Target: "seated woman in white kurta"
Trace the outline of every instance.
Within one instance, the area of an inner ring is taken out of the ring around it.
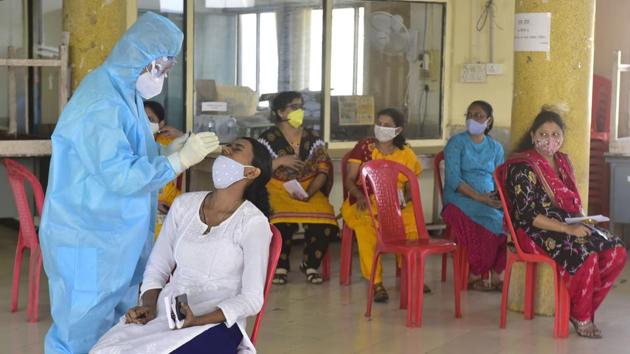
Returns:
[[[246,318],[258,314],[262,306],[271,232],[267,217],[269,212],[266,186],[271,174],[271,157],[266,148],[253,139],[241,138],[224,148],[223,155],[216,159],[212,169],[213,180],[216,190],[210,193],[206,192],[185,193],[174,201],[147,264],[141,289],[141,304],[128,311],[125,317],[99,340],[90,353],[256,353],[245,330]],[[183,329],[169,329],[163,298],[186,293],[189,306],[181,306],[186,315]]]

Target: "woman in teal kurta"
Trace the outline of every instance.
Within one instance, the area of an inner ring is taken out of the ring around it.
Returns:
[[[481,275],[493,270],[497,273],[501,273],[505,266],[505,246],[506,240],[503,234],[503,215],[496,195],[492,174],[497,166],[504,162],[504,152],[502,146],[488,135],[493,123],[492,108],[486,101],[475,101],[469,106],[466,118],[467,131],[451,137],[444,151],[445,161],[444,208],[442,216],[453,232],[459,245],[463,246],[467,251],[470,270],[474,275]],[[477,282],[474,288],[479,288],[483,283]]]

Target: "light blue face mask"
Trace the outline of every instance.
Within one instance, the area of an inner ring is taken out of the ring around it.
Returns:
[[[487,119],[484,123],[480,123],[473,119],[467,119],[466,122],[467,127],[467,131],[472,135],[481,135],[485,133],[486,127],[487,129],[489,119]]]

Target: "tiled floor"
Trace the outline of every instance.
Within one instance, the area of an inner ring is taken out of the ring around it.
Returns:
[[[406,312],[398,309],[398,293],[395,283],[392,258],[385,258],[385,283],[390,291],[391,300],[387,305],[375,304],[372,320],[364,319],[366,288],[358,273],[358,265],[355,258],[352,286],[338,286],[338,264],[333,262],[333,280],[320,286],[306,284],[301,273],[291,273],[289,285],[273,287],[258,341],[259,353],[443,353],[472,354],[511,353],[616,353],[630,353],[630,284],[624,280],[630,277],[630,266],[626,268],[619,281],[597,315],[598,323],[605,336],[603,340],[590,340],[577,337],[572,330],[569,339],[555,341],[552,337],[552,318],[538,317],[531,321],[524,321],[521,314],[509,313],[507,330],[498,329],[500,293],[465,292],[462,298],[463,319],[455,320],[453,313],[452,288],[450,283],[439,283],[439,261],[437,257],[427,264],[428,284],[434,292],[425,297],[423,328],[409,329],[404,327]],[[9,312],[12,266],[14,256],[16,232],[0,225],[0,353],[41,353],[43,338],[50,323],[47,287],[43,278],[41,295],[40,322],[33,324],[26,322],[24,309],[27,271],[23,270],[19,311],[13,315]],[[338,247],[335,243],[332,254],[338,255]],[[294,256],[299,257],[299,250]]]

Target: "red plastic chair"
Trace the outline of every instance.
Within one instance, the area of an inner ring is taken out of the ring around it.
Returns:
[[[402,260],[401,289],[401,308],[407,307],[407,327],[420,327],[422,322],[424,272],[426,256],[433,254],[455,253],[457,248],[455,243],[446,240],[430,238],[426,229],[421,204],[419,183],[414,173],[403,165],[388,160],[375,160],[365,163],[361,171],[361,180],[364,193],[368,197],[368,183],[372,188],[376,201],[376,206],[378,222],[372,214],[372,220],[377,231],[377,245],[371,273],[370,284],[374,282],[377,263],[381,254],[390,253],[400,255]],[[400,205],[397,182],[399,173],[408,178],[417,229],[419,236],[419,240],[407,240]],[[457,319],[461,317],[459,280],[459,262],[458,257],[453,257],[454,279],[455,315]],[[373,287],[369,285],[366,317],[370,317],[373,300]],[[371,199],[367,198],[369,207],[372,208]]]
[[[456,253],[459,258],[461,280],[460,285],[461,291],[466,291],[468,286],[469,278],[469,268],[467,250],[458,244],[458,252]],[[440,200],[443,206],[443,185],[440,167],[441,164],[444,159],[444,152],[440,151],[434,158],[434,177]],[[442,266],[441,281],[446,282],[447,264],[447,256],[445,253],[442,257]],[[456,241],[454,235],[452,235],[450,226],[446,222],[446,228],[444,232],[445,239],[455,242]]]
[[[277,264],[280,256],[282,245],[282,238],[278,229],[274,226],[270,224],[272,232],[272,237],[270,245],[269,257],[266,277],[264,289],[264,300],[260,311],[256,316],[252,332],[250,339],[253,344],[255,344],[256,340],[265,310],[268,298],[268,296]]]
[[[17,310],[19,294],[19,283],[22,261],[25,249],[30,249],[29,274],[29,288],[27,310],[27,321],[32,322],[38,322],[38,316],[39,294],[42,264],[41,250],[39,244],[38,235],[35,228],[33,214],[29,205],[25,188],[25,183],[30,184],[35,200],[37,215],[41,215],[44,198],[44,193],[40,182],[30,171],[16,161],[4,158],[3,163],[7,171],[8,179],[12,189],[18,213],[19,221],[19,231],[14,264],[11,305],[11,313]]]
[[[330,246],[323,256],[321,263],[322,273],[321,271],[322,280],[327,282],[330,278],[331,270],[331,266],[330,255],[331,251]],[[334,170],[332,164],[331,164],[329,172],[331,176],[334,176]],[[331,188],[332,190],[332,185]]]
[[[342,232],[340,254],[340,279],[339,281],[340,285],[350,285],[352,272],[352,257],[354,234],[353,230],[344,223],[342,227]],[[350,153],[350,151],[343,156],[341,163],[341,173],[343,185],[343,199],[345,200],[348,196],[348,192],[345,185],[345,181],[347,172],[347,165]]]
[[[494,179],[499,193],[502,206],[504,213],[504,220],[508,227],[511,237],[516,249],[516,253],[508,252],[506,266],[504,276],[504,283],[502,291],[500,324],[500,328],[506,328],[507,303],[511,272],[514,262],[526,262],[526,268],[525,293],[524,306],[524,319],[531,320],[534,316],[534,303],[535,285],[536,267],[538,263],[548,264],[553,269],[554,277],[555,306],[554,329],[554,337],[563,338],[568,336],[569,329],[568,325],[570,312],[570,299],[568,291],[561,278],[555,261],[546,255],[527,253],[522,250],[517,236],[513,226],[504,190],[507,173],[508,164],[503,164],[494,171]]]

